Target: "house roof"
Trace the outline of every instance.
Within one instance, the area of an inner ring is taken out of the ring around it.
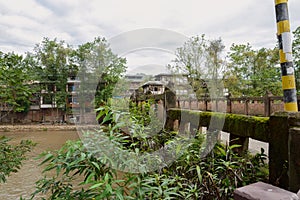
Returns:
[[[159,81],[149,81],[145,83],[141,86],[143,87],[151,85],[157,85],[155,86],[159,85],[161,86],[165,85],[163,82]]]

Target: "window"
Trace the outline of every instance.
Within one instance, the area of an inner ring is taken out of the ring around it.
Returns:
[[[75,91],[75,85],[71,84],[69,84],[68,87],[68,91],[71,92]]]
[[[48,92],[54,92],[55,90],[55,85],[53,84],[48,84],[47,87]]]
[[[52,104],[52,96],[50,95],[47,95],[43,96],[43,100],[42,98],[43,102],[42,100],[43,104]]]

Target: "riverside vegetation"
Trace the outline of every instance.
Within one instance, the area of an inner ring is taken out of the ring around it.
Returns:
[[[31,141],[27,140],[22,140],[19,144],[13,145],[8,142],[12,139],[2,136],[0,136],[0,150],[1,148],[0,155],[0,183],[2,183],[6,182],[8,176],[12,173],[14,173],[18,171],[22,165],[22,160],[23,162],[26,158],[25,154],[30,151],[35,145],[36,144]]]
[[[261,153],[255,155],[245,154],[242,158],[233,152],[234,148],[238,145],[230,146],[218,143],[206,157],[201,156],[201,147],[205,139],[202,133],[197,132],[189,143],[188,148],[181,150],[180,156],[174,162],[155,171],[138,173],[122,172],[113,167],[113,158],[104,155],[100,156],[93,151],[88,150],[89,142],[93,142],[95,137],[91,140],[84,141],[69,141],[59,150],[52,152],[46,152],[40,155],[41,163],[44,167],[44,172],[55,170],[56,174],[53,178],[45,176],[36,183],[36,190],[32,195],[33,200],[37,194],[45,194],[47,199],[166,199],[232,199],[234,189],[254,182],[268,180],[268,167],[265,161],[267,158],[262,148]],[[162,131],[154,136],[148,137],[139,134],[138,130],[145,130],[148,113],[145,121],[142,116],[145,112],[139,114],[139,109],[135,109],[130,113],[131,119],[135,127],[131,127],[133,131],[132,134],[126,134],[121,130],[124,125],[119,116],[125,112],[114,112],[106,108],[98,109],[99,116],[102,120],[102,124],[107,124],[98,131],[93,133],[88,133],[94,136],[101,135],[106,137],[104,143],[112,142],[118,146],[119,150],[143,153],[152,151],[163,147],[169,142],[173,140],[179,133]],[[73,180],[79,177],[83,178],[80,182],[75,184]],[[117,151],[114,155],[120,156],[116,149],[109,149],[109,151]],[[151,106],[143,106],[148,110]],[[139,120],[143,119],[143,123]]]

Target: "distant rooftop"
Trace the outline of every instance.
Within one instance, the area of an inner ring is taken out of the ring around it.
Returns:
[[[149,81],[145,83],[142,85],[142,87],[150,85],[166,85],[162,82],[160,81]]]
[[[154,77],[167,76],[171,77],[172,76],[177,76],[175,77],[182,76],[187,76],[188,74],[173,73],[160,73],[156,75],[154,75]]]

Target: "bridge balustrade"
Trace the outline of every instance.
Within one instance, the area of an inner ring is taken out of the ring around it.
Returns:
[[[242,145],[235,150],[241,155],[248,150],[249,142],[249,138],[268,143],[269,145],[269,182],[273,185],[296,193],[300,187],[300,112],[277,112],[269,117],[262,117],[223,113],[213,112],[204,112],[174,108],[170,108],[167,112],[165,127],[168,130],[174,130],[179,127],[187,127],[198,130],[203,127],[208,127],[212,118],[214,119],[214,123],[218,123],[218,118],[220,123],[224,123],[221,130],[230,134],[230,145],[235,144]],[[184,122],[180,117],[184,114]]]

